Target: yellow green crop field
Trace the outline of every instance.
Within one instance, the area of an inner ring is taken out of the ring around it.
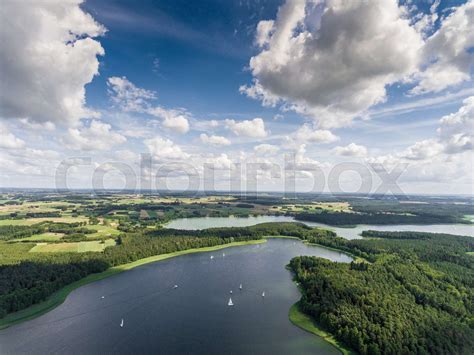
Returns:
[[[88,225],[84,228],[97,231],[94,233],[85,235],[89,238],[98,238],[102,237],[115,236],[120,234],[120,231],[119,231],[111,226],[103,225]]]
[[[80,253],[83,252],[102,252],[106,247],[115,245],[115,239],[108,239],[104,241],[88,241],[68,243],[39,243],[30,250],[30,252],[37,253],[72,252]]]
[[[55,233],[47,232],[46,233],[38,234],[25,238],[18,239],[14,240],[19,242],[22,241],[57,241],[61,239],[64,235],[65,234],[59,233]]]
[[[65,216],[61,217],[45,217],[37,218],[15,219],[10,219],[0,220],[0,225],[31,225],[47,221],[55,222],[60,223],[69,223],[84,222],[88,222],[88,218],[81,216],[76,217],[70,216]]]

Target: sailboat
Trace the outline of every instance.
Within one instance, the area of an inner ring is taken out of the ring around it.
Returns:
[[[225,253],[223,253],[222,256],[225,257]]]
[[[242,284],[240,284],[239,287],[240,290],[242,290]]]
[[[211,259],[213,259],[215,257],[211,255],[210,258]]]
[[[101,296],[101,299],[104,299],[105,297],[106,296]]]
[[[234,304],[231,298],[229,298],[228,305],[229,306],[233,306]]]
[[[175,284],[174,287],[174,289],[177,289],[178,287],[179,286]]]
[[[230,290],[230,294],[234,293],[232,292],[234,291]]]
[[[122,318],[121,320],[120,327],[123,328],[124,324],[124,319]]]
[[[265,292],[263,292],[262,295],[262,297],[265,297]]]

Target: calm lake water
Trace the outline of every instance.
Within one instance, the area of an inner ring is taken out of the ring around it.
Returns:
[[[215,354],[339,354],[337,350],[323,340],[292,325],[288,318],[289,307],[301,297],[285,266],[293,256],[314,255],[341,262],[350,262],[350,258],[342,253],[304,244],[290,239],[270,239],[268,243],[223,249],[215,252],[191,254],[145,265],[80,288],[74,291],[61,306],[34,320],[0,331],[0,354],[19,353],[50,354],[141,353],[173,354],[178,353]],[[230,295],[234,303],[233,308],[227,305]],[[119,326],[123,317],[124,327]],[[237,288],[243,283],[243,291]],[[173,290],[175,284],[180,286]]]
[[[288,216],[261,216],[255,217],[210,217],[188,218],[177,219],[172,221],[165,226],[168,228],[195,230],[216,227],[238,227],[254,225],[259,223],[274,222],[301,222],[311,226],[330,229],[337,233],[338,235],[347,239],[354,239],[361,238],[360,234],[365,230],[392,231],[416,231],[421,232],[444,233],[458,235],[462,235],[474,237],[474,225],[454,224],[418,225],[359,225],[353,228],[349,228],[335,227],[320,223],[297,221],[292,217]]]

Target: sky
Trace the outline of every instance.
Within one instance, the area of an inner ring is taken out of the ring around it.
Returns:
[[[0,8],[0,78],[0,187],[154,189],[281,191],[292,188],[302,192],[384,192],[415,194],[473,194],[474,50],[474,1],[384,0],[373,1],[323,0],[209,0],[195,1],[173,0],[59,0],[21,1],[5,0]]]

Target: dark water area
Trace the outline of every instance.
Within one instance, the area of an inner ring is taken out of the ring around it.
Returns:
[[[82,287],[74,291],[61,306],[38,318],[0,331],[0,354],[30,353],[35,354],[95,354],[104,353],[127,354],[133,353],[184,354],[338,354],[338,350],[320,338],[306,332],[291,324],[288,318],[289,307],[300,298],[296,285],[292,282],[290,272],[284,268],[293,256],[313,255],[341,262],[350,262],[350,258],[342,253],[304,244],[299,241],[288,239],[270,239],[268,243],[223,249],[219,251],[191,254],[145,265]],[[229,296],[233,299],[234,306],[228,306]],[[120,327],[122,318],[125,323]],[[244,289],[239,290],[240,283]]]

